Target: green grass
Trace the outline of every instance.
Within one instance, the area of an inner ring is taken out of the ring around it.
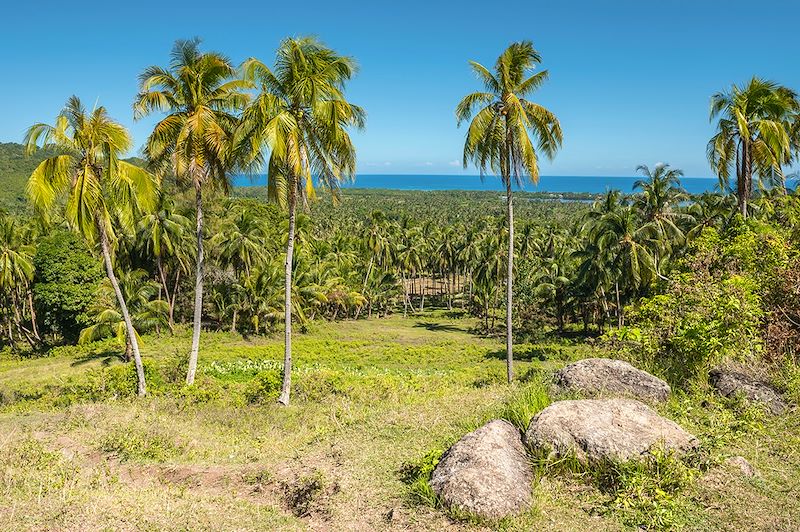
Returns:
[[[286,409],[275,404],[282,351],[281,337],[247,338],[227,333],[204,333],[196,387],[182,386],[184,356],[190,345],[189,330],[179,330],[176,336],[144,337],[143,348],[151,380],[151,396],[141,401],[130,397],[130,371],[107,346],[58,349],[52,357],[24,360],[0,356],[0,392],[5,402],[0,408],[0,529],[186,529],[214,530],[395,529],[421,530],[484,527],[471,521],[455,521],[437,506],[425,480],[442,451],[468,431],[493,418],[504,417],[520,428],[551,399],[542,380],[553,370],[575,359],[599,354],[582,343],[550,342],[517,345],[516,373],[525,377],[512,387],[505,384],[503,341],[472,335],[475,322],[436,312],[424,316],[312,324],[308,333],[295,338],[294,402]],[[676,396],[662,411],[697,434],[710,451],[706,472],[661,496],[656,490],[666,485],[639,470],[621,471],[614,489],[578,476],[543,473],[534,486],[535,507],[519,517],[488,525],[499,529],[617,530],[643,523],[658,525],[657,512],[668,510],[661,522],[692,529],[792,528],[800,512],[797,487],[800,482],[800,423],[796,412],[777,420],[699,390]],[[725,467],[725,457],[742,454],[762,473],[758,479],[747,480]]]

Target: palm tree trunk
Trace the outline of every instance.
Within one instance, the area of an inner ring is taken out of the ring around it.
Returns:
[[[291,316],[292,312],[291,303],[292,279],[293,253],[294,249],[297,184],[295,179],[291,178],[288,202],[289,214],[289,222],[285,266],[285,343],[283,377],[281,392],[278,402],[286,407],[290,401],[292,359],[291,354]]]
[[[109,249],[108,237],[102,224],[98,224],[101,248],[105,265],[107,275],[113,287],[121,312],[126,329],[127,339],[131,349],[137,374],[137,392],[138,396],[142,397],[146,395],[146,385],[143,365],[136,334],[129,312],[114,271]]]
[[[30,311],[33,333],[37,341],[41,341],[41,337],[38,330],[37,320],[33,302],[32,292],[29,290],[27,300],[28,298],[29,311]]]
[[[204,259],[203,238],[203,221],[202,194],[201,183],[199,179],[195,179],[196,205],[196,224],[197,252],[195,293],[192,344],[190,353],[189,364],[186,381],[187,385],[192,385],[195,379],[198,358],[201,327],[203,298]]]
[[[167,278],[164,270],[161,256],[157,254],[156,258],[157,268],[159,273],[159,277],[164,290],[164,294],[170,309],[168,320],[169,329],[174,332],[174,325],[172,309],[173,309],[174,305],[168,286]]]
[[[621,304],[620,296],[619,283],[615,281],[616,302],[616,306],[618,322],[618,327],[620,328],[624,325],[624,321]]]
[[[510,384],[513,379],[513,350],[512,327],[512,308],[513,286],[513,265],[514,243],[514,229],[513,206],[511,182],[510,178],[506,178],[507,204],[508,230],[508,250],[506,294],[506,344],[507,366],[507,379]]]
[[[751,174],[749,161],[750,155],[747,141],[746,140],[742,142],[741,166],[737,179],[737,193],[741,215],[745,218],[747,217],[749,191],[751,186],[750,181],[751,177],[749,174]]]
[[[169,304],[169,320],[174,326],[174,310],[178,294],[181,269],[179,268],[176,269],[175,281],[173,287],[172,298]]]

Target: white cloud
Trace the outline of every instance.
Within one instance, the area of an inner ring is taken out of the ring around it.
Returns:
[[[456,167],[458,166],[461,166],[461,161],[455,160],[453,160],[447,163],[449,164],[447,165]]]

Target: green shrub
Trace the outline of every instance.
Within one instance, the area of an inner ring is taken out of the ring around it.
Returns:
[[[275,370],[267,370],[259,373],[249,384],[245,392],[245,397],[248,403],[259,403],[273,401],[277,399],[282,385],[282,377],[279,371]]]
[[[430,485],[430,480],[433,472],[441,459],[444,451],[440,449],[433,449],[427,453],[417,461],[404,464],[400,470],[400,475],[401,479],[408,487],[408,495],[413,503],[433,507],[439,507],[440,502]]]
[[[513,391],[510,397],[501,408],[498,417],[506,420],[516,426],[519,430],[524,432],[527,428],[532,418],[551,403],[551,401],[546,385],[540,380],[535,380]]]

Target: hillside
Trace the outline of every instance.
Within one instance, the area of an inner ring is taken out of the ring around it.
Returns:
[[[0,184],[0,208],[15,212],[22,211],[26,207],[25,188],[27,179],[40,162],[51,154],[47,149],[26,157],[23,144],[13,143],[0,143]],[[125,160],[139,166],[144,164],[143,158],[133,157]]]
[[[26,202],[24,194],[26,182],[31,173],[41,161],[50,154],[45,151],[39,152],[29,157],[25,155],[23,145],[16,143],[0,143],[0,184],[0,207],[8,210],[15,211],[23,209]]]

